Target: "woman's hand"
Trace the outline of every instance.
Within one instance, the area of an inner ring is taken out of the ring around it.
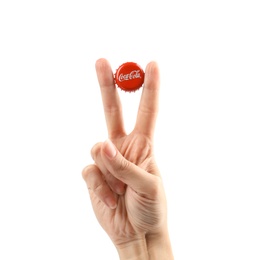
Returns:
[[[159,171],[156,165],[153,153],[153,136],[158,109],[159,87],[159,70],[157,65],[154,61],[148,64],[145,71],[145,81],[135,127],[129,135],[126,135],[124,128],[121,104],[114,82],[112,70],[108,62],[104,59],[101,59],[96,62],[96,69],[101,91],[108,132],[109,139],[103,143],[98,143],[91,149],[91,154],[95,164],[87,166],[83,171],[83,177],[87,183],[93,208],[97,218],[100,224],[110,237],[117,248],[121,259],[152,259],[152,255],[149,250],[153,251],[157,246],[157,239],[165,240],[167,245],[168,234],[167,231],[167,218],[166,201],[163,187]]]

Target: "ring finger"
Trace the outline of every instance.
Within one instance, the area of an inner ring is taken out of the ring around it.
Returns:
[[[112,190],[119,195],[123,195],[125,191],[125,184],[121,181],[116,178],[108,171],[103,162],[101,158],[101,154],[100,152],[102,143],[97,143],[96,146],[95,144],[91,150],[91,155],[96,164],[104,176],[106,180],[106,181]]]

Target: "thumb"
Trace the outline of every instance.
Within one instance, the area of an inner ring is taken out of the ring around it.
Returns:
[[[111,174],[129,186],[134,190],[139,193],[152,198],[157,193],[158,183],[158,178],[160,177],[151,174],[136,165],[125,159],[109,139],[103,143],[101,149],[101,153],[102,159],[106,167]]]

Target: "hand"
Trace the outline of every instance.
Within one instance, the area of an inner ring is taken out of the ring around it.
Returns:
[[[95,164],[87,166],[82,173],[88,187],[93,209],[100,224],[110,237],[118,250],[121,259],[138,259],[132,257],[142,257],[140,259],[149,259],[149,255],[156,255],[158,244],[162,243],[166,244],[168,252],[170,247],[167,229],[167,217],[166,200],[162,182],[158,168],[156,165],[153,153],[153,136],[158,109],[159,87],[159,70],[157,65],[154,61],[148,64],[145,71],[145,81],[135,127],[129,135],[126,134],[124,128],[121,104],[114,82],[112,70],[108,62],[104,59],[101,59],[96,62],[96,69],[101,91],[108,132],[109,139],[103,143],[98,143],[91,149],[91,154]],[[166,258],[160,252],[160,259],[170,259],[171,251]]]

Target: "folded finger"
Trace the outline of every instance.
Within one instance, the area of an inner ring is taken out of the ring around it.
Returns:
[[[104,176],[104,179],[105,177],[107,183],[113,191],[119,195],[123,195],[125,192],[125,184],[112,175],[105,166],[102,159],[101,154],[101,149],[102,143],[96,143],[91,150],[91,155],[96,164]]]
[[[108,185],[103,177],[101,172],[98,167],[94,165],[90,165],[83,169],[82,175],[88,187],[89,191],[94,193],[101,201],[109,207],[109,208],[114,209],[117,207],[117,200],[115,195]]]

